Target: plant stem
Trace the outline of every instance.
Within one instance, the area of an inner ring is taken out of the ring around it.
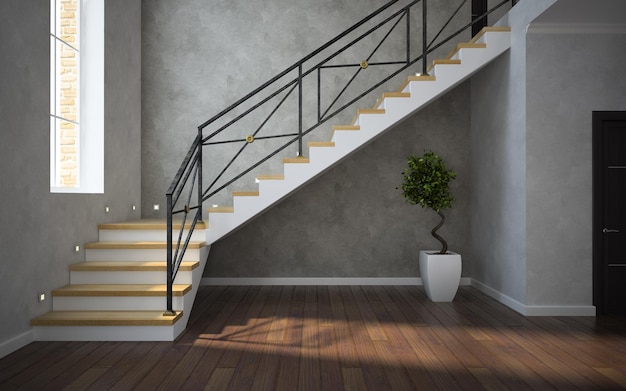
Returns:
[[[435,232],[443,225],[445,221],[445,217],[443,213],[439,210],[438,214],[441,218],[440,222],[437,226],[433,228],[431,232],[432,236],[436,238],[442,245],[442,250],[438,253],[441,254],[446,254],[447,252],[447,242],[440,236]]]

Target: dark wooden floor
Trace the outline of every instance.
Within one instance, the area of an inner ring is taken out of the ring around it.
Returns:
[[[176,342],[35,342],[0,360],[0,390],[203,390],[447,390],[566,390],[570,389],[601,390],[626,389],[626,318],[593,318],[523,317],[470,287],[461,287],[453,304],[428,302],[421,287],[278,287],[200,287],[187,332]]]

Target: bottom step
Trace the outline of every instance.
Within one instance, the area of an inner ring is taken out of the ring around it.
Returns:
[[[181,310],[174,316],[164,316],[163,311],[52,311],[36,318],[31,321],[33,329],[35,340],[40,341],[173,341],[185,330],[186,322],[186,317]]]

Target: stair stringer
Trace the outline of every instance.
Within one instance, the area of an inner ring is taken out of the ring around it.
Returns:
[[[487,44],[485,48],[459,48],[448,57],[452,60],[460,60],[460,64],[435,64],[429,74],[435,78],[425,78],[408,81],[400,91],[410,93],[410,97],[386,97],[373,109],[381,109],[385,112],[376,113],[366,110],[358,114],[353,124],[359,127],[358,131],[335,131],[332,140],[335,147],[310,147],[308,163],[298,163],[288,162],[284,163],[284,180],[266,180],[259,178],[259,195],[255,197],[233,196],[233,213],[213,213],[209,210],[208,225],[206,232],[206,241],[209,245],[232,232],[259,214],[343,160],[409,116],[421,109],[471,76],[510,48],[510,31],[486,28],[482,34],[471,42]]]

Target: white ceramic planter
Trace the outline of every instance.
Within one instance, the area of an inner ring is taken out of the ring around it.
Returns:
[[[462,266],[461,255],[450,251],[446,254],[438,254],[437,251],[420,251],[419,260],[420,271],[426,293],[429,298],[434,302],[451,302],[456,294],[460,281]]]

